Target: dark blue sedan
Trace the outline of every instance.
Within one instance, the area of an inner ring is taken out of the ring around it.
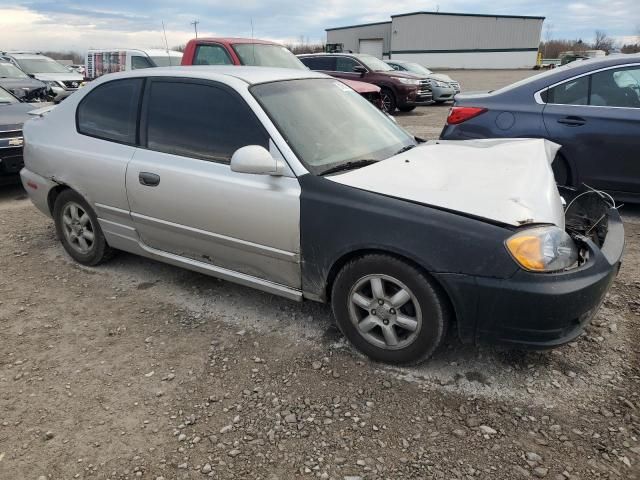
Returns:
[[[562,146],[553,166],[558,184],[581,188],[585,185],[610,192],[620,199],[627,201],[640,201],[640,54],[611,56],[606,58],[573,62],[562,67],[539,74],[495,91],[457,95],[441,135],[442,139],[467,139],[509,137],[534,137],[547,138]]]

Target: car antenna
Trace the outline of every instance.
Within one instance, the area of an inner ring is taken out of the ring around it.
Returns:
[[[165,25],[163,19],[162,21],[162,25],[165,43],[166,51],[168,58],[169,62],[169,66],[172,66],[172,62],[171,57],[169,53],[168,41],[167,40]]]
[[[251,31],[252,49],[252,53],[253,61],[254,65],[256,61],[255,58],[255,49],[254,34],[254,30],[253,19],[251,16],[250,19]]]

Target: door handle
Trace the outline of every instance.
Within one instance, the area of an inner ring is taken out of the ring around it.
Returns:
[[[160,176],[156,174],[148,172],[139,172],[139,183],[144,186],[154,187],[160,184]]]
[[[583,118],[575,116],[568,116],[557,120],[558,123],[563,124],[569,126],[581,126],[585,124],[587,122]]]

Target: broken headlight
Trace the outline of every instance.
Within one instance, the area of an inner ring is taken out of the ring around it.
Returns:
[[[555,226],[543,226],[520,231],[506,241],[507,249],[518,264],[526,270],[537,272],[551,272],[563,270],[572,266],[578,261],[579,251],[572,238],[563,230]]]

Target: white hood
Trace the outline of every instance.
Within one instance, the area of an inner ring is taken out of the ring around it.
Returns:
[[[34,73],[35,78],[41,81],[73,81],[82,82],[84,78],[80,75],[72,72],[66,73]]]
[[[330,180],[360,189],[460,212],[515,226],[531,223],[548,223],[564,228],[564,213],[561,198],[555,183],[551,164],[560,145],[541,139],[490,139],[462,141],[438,141],[428,142],[404,153],[366,167],[341,174],[325,177]]]

